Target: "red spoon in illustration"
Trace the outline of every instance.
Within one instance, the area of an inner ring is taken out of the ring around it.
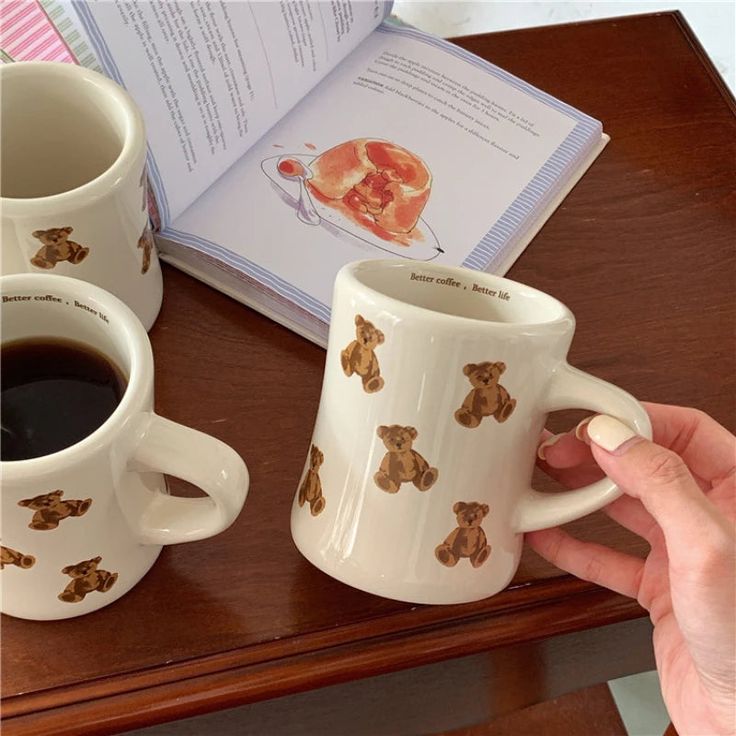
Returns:
[[[306,181],[312,177],[312,172],[307,166],[297,159],[289,157],[281,157],[278,161],[277,166],[277,170],[282,177],[292,180],[298,180],[300,190],[299,199],[297,207],[297,216],[300,221],[310,225],[319,225],[321,222],[321,218],[315,208],[308,190],[306,186]]]

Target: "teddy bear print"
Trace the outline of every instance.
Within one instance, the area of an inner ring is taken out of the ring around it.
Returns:
[[[304,506],[305,502],[309,504],[312,516],[316,516],[324,510],[326,503],[322,493],[322,488],[321,481],[318,474],[320,468],[324,461],[324,454],[318,449],[316,445],[312,444],[310,450],[309,462],[310,466],[300,487],[298,497],[298,502],[300,507]]]
[[[55,491],[32,498],[19,501],[17,505],[29,508],[35,512],[28,526],[34,530],[49,530],[56,529],[61,521],[72,516],[82,516],[88,511],[92,503],[92,499],[88,498],[83,500],[62,500],[63,490],[55,490]]]
[[[355,319],[356,331],[356,338],[341,353],[341,362],[344,373],[349,377],[356,373],[361,377],[363,389],[367,393],[374,393],[380,390],[384,385],[384,380],[380,374],[380,367],[374,350],[384,342],[384,334],[369,321],[365,320],[361,315],[356,315]]]
[[[454,414],[456,421],[463,426],[469,428],[478,427],[484,417],[492,416],[500,423],[505,422],[512,414],[516,405],[516,399],[511,398],[507,389],[497,382],[506,369],[505,362],[484,362],[478,364],[470,363],[464,366],[463,371],[464,375],[468,377],[473,388],[467,395],[461,407]]]
[[[70,576],[72,580],[58,596],[59,600],[70,603],[74,603],[82,601],[88,593],[96,591],[104,593],[110,590],[118,578],[118,572],[112,573],[108,571],[96,569],[101,560],[101,556],[64,567],[60,572]]]
[[[399,491],[402,483],[411,481],[419,491],[428,491],[437,480],[439,472],[437,468],[431,467],[422,455],[412,448],[413,442],[417,436],[417,430],[410,426],[392,425],[378,427],[377,432],[378,437],[382,439],[387,450],[380,465],[379,469],[374,475],[374,480],[377,486],[388,493],[395,493]]]
[[[89,248],[67,239],[73,231],[73,227],[68,227],[54,228],[46,230],[37,230],[32,233],[33,237],[41,241],[42,246],[31,260],[32,264],[38,268],[45,269],[53,269],[57,263],[65,261],[75,265],[80,263],[88,256]]]
[[[20,567],[22,569],[27,569],[33,566],[36,561],[35,557],[31,555],[27,555],[5,546],[0,546],[0,569],[4,569],[6,565],[12,565]]]
[[[154,240],[149,226],[147,224],[141,236],[138,241],[138,248],[143,250],[143,253],[141,269],[141,274],[145,274],[149,270],[151,261],[151,256],[154,246]]]
[[[468,558],[474,568],[480,567],[490,556],[491,548],[488,544],[486,536],[480,524],[489,511],[488,505],[475,502],[456,502],[453,507],[453,511],[456,515],[458,525],[450,534],[443,543],[436,547],[435,555],[439,562],[448,567],[454,567],[461,558]]]

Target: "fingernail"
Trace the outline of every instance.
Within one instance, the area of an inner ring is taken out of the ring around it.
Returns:
[[[589,416],[579,422],[575,429],[575,435],[578,440],[585,442],[586,439],[584,431],[585,427],[593,420],[594,416]]]
[[[598,415],[592,419],[588,425],[587,430],[588,435],[594,443],[609,452],[615,452],[633,438],[641,438],[635,431],[617,419],[606,415]]]
[[[537,455],[541,460],[546,460],[545,455],[546,449],[557,443],[565,434],[559,433],[561,434],[554,434],[549,437],[545,440],[538,446]]]

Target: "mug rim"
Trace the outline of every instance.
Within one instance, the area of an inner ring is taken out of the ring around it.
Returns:
[[[141,112],[128,92],[114,81],[95,71],[75,64],[44,61],[21,61],[8,64],[0,64],[0,82],[5,82],[13,75],[31,75],[40,73],[52,76],[69,78],[93,85],[100,93],[100,97],[105,97],[115,104],[108,104],[106,109],[112,110],[118,119],[123,118],[124,134],[121,148],[115,160],[103,171],[93,178],[74,188],[52,194],[34,197],[9,197],[0,195],[0,203],[4,212],[9,215],[22,215],[30,205],[54,208],[71,206],[70,200],[77,198],[87,200],[108,194],[127,178],[127,174],[134,164],[140,144],[145,141],[145,127]],[[100,190],[96,195],[94,189]]]
[[[344,280],[354,289],[370,293],[376,301],[380,300],[391,304],[396,310],[407,311],[425,319],[429,317],[456,325],[460,323],[466,323],[477,328],[484,326],[496,329],[514,330],[525,329],[547,330],[562,327],[575,328],[575,316],[565,304],[548,293],[514,280],[481,271],[438,263],[419,262],[389,259],[365,259],[345,264],[338,273],[337,280]],[[385,293],[381,290],[365,283],[359,276],[360,272],[386,269],[410,271],[419,269],[459,278],[467,278],[470,273],[474,279],[503,288],[520,291],[549,302],[557,308],[560,315],[553,319],[544,321],[524,321],[504,322],[456,314],[452,314],[428,307],[420,306],[409,301],[400,299]]]
[[[66,296],[82,298],[102,305],[106,312],[117,319],[122,338],[129,351],[130,368],[125,391],[120,401],[108,418],[91,433],[74,444],[52,453],[22,460],[0,460],[3,479],[17,480],[31,475],[35,477],[59,470],[77,462],[84,456],[107,444],[129,417],[141,411],[147,391],[147,384],[152,381],[153,367],[153,357],[148,336],[139,320],[129,307],[110,292],[88,282],[62,275],[22,273],[0,276],[0,293],[4,296],[11,290],[18,291],[23,289],[47,292],[55,289]],[[101,350],[102,354],[110,360],[106,350]]]

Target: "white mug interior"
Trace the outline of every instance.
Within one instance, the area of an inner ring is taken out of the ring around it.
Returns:
[[[432,264],[421,264],[382,260],[356,262],[345,269],[346,278],[352,278],[363,292],[372,292],[382,300],[393,300],[404,310],[408,307],[451,317],[514,325],[529,324],[544,324],[573,317],[566,306],[551,296],[526,285],[488,274],[454,267]]]
[[[66,69],[67,64],[30,63],[17,66],[26,68],[3,75],[0,99],[0,144],[3,154],[0,164],[0,196],[10,199],[30,199],[50,196],[70,191],[96,179],[112,166],[121,154],[130,128],[130,121],[126,109],[111,100],[109,88],[74,68]]]

